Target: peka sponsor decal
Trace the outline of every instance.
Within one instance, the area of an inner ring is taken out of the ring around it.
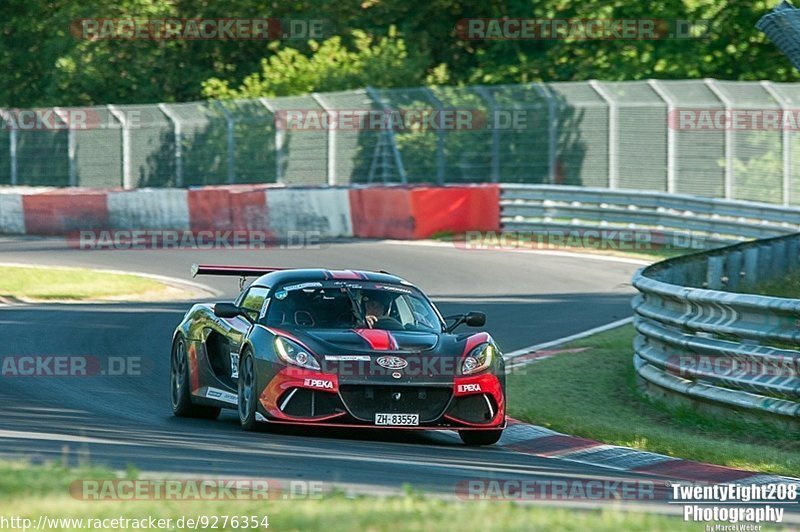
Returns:
[[[473,392],[482,392],[481,387],[479,383],[470,383],[466,384],[458,384],[458,393]]]
[[[332,381],[328,380],[318,379],[305,379],[304,384],[307,387],[327,389],[334,389],[334,385]]]

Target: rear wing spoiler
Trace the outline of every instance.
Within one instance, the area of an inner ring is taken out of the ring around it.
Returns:
[[[268,267],[240,266],[217,265],[199,264],[193,264],[191,267],[191,274],[193,278],[199,275],[207,275],[230,276],[247,277],[258,276],[277,271],[285,270],[288,268]]]

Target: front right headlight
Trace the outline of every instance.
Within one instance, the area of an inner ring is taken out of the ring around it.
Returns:
[[[299,344],[281,336],[276,336],[274,340],[274,345],[275,351],[279,358],[286,363],[313,370],[321,370],[320,366],[315,357]]]
[[[492,344],[488,343],[477,346],[463,359],[461,375],[468,375],[484,371],[490,367],[494,358],[496,350]]]

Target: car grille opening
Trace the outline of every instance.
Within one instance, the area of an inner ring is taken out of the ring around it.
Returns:
[[[290,416],[307,418],[327,416],[339,413],[344,411],[343,405],[336,394],[327,392],[322,392],[301,388],[294,388],[284,393],[278,402],[281,411],[285,414]]]
[[[396,413],[419,414],[420,423],[432,422],[440,417],[449,403],[452,393],[452,388],[438,387],[363,385],[340,385],[340,394],[347,408],[353,416],[363,421],[374,422],[376,413]]]
[[[497,405],[493,397],[487,394],[479,394],[459,397],[454,400],[447,413],[450,417],[470,423],[487,423],[492,420],[497,412]]]

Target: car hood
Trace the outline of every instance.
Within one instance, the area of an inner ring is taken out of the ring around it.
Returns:
[[[310,347],[324,353],[340,353],[345,352],[353,354],[382,352],[401,353],[419,353],[432,350],[436,347],[440,336],[434,333],[399,331],[390,331],[379,329],[329,330],[317,329],[304,331],[297,336],[316,345]]]

